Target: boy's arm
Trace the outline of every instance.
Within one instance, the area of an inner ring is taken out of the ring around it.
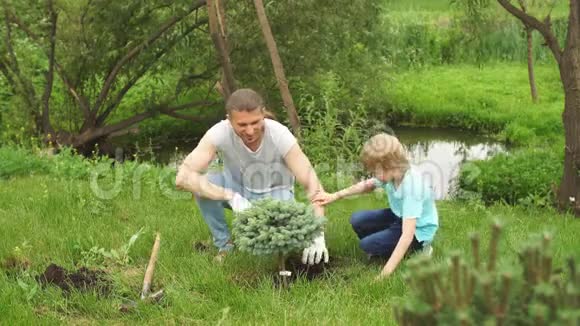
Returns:
[[[326,205],[331,203],[339,199],[357,194],[363,193],[371,191],[376,187],[372,178],[368,180],[362,181],[354,185],[331,194],[322,191],[316,194],[311,200],[313,204],[322,205]]]
[[[413,240],[416,228],[416,218],[412,217],[404,218],[402,222],[402,234],[392,254],[388,260],[381,273],[378,278],[386,277],[393,273],[396,268],[405,255]]]
[[[375,185],[373,179],[369,179],[360,182],[349,187],[336,192],[334,194],[336,197],[336,199],[344,198],[350,196],[363,193],[369,192],[375,189]]]

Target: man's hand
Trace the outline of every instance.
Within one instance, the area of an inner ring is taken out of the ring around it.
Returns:
[[[228,201],[228,203],[232,209],[235,213],[239,213],[251,207],[252,205],[249,201],[238,193],[234,193]]]
[[[331,203],[335,201],[339,198],[337,194],[335,193],[330,194],[324,191],[319,191],[321,192],[316,193],[312,199],[312,201],[311,199],[312,204],[319,205],[323,206]]]
[[[328,263],[329,259],[329,255],[325,244],[324,231],[318,237],[314,239],[313,243],[308,247],[303,250],[302,261],[303,264],[307,264],[312,265],[320,263],[324,258],[324,262]]]

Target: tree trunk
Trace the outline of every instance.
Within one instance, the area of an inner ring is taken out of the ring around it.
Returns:
[[[282,62],[280,58],[276,44],[266,15],[262,0],[254,0],[258,18],[260,23],[264,38],[269,51],[277,81],[285,107],[286,107],[290,122],[296,137],[300,138],[300,123],[298,115],[289,89]]]
[[[512,5],[509,0],[497,0],[500,5],[513,15],[522,21],[524,25],[539,31],[546,41],[546,45],[550,48],[559,67],[560,75],[565,94],[565,107],[562,116],[565,133],[565,155],[564,170],[559,188],[557,192],[557,199],[559,208],[565,210],[571,209],[580,218],[580,0],[569,0],[570,5],[567,35],[564,50],[561,49],[558,40],[552,30],[549,16],[543,22]]]
[[[562,70],[562,74],[569,75],[575,74],[574,78],[576,79],[574,85],[565,85],[565,109],[562,116],[564,124],[566,144],[565,148],[564,171],[558,191],[558,201],[560,208],[565,209],[570,208],[574,210],[576,216],[580,218],[580,120],[580,83],[580,69],[572,69],[568,70]]]
[[[529,81],[532,99],[535,104],[538,100],[538,95],[536,86],[534,69],[533,58],[533,40],[532,29],[528,27],[525,28],[527,39],[527,59],[528,67]]]
[[[570,0],[570,9],[568,29],[566,44],[559,63],[560,73],[565,93],[565,108],[562,116],[565,132],[565,154],[564,171],[558,193],[558,201],[561,208],[568,208],[572,209],[577,217],[580,217],[580,25],[580,0]]]
[[[229,97],[236,89],[234,75],[229,53],[229,46],[227,42],[225,22],[225,10],[220,0],[207,0],[209,26],[211,38],[214,44],[220,63],[222,70],[222,87],[224,99],[227,100]]]
[[[50,101],[53,88],[54,76],[55,54],[56,37],[57,27],[57,21],[58,17],[54,7],[53,0],[48,0],[48,12],[51,24],[49,38],[49,45],[50,43],[48,58],[48,71],[45,76],[46,82],[44,92],[42,98],[42,133],[47,136],[55,134],[50,121]]]

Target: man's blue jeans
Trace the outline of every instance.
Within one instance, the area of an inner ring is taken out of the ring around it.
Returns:
[[[230,233],[226,221],[224,211],[225,208],[230,208],[226,201],[206,199],[195,195],[196,201],[200,209],[202,215],[212,234],[213,238],[214,244],[220,251],[225,250],[230,250],[234,247],[230,242]],[[294,200],[294,192],[290,189],[280,189],[265,193],[255,193],[247,190],[239,184],[232,181],[228,174],[223,173],[213,173],[207,174],[207,178],[211,183],[238,193],[250,201],[266,197],[271,197],[280,200]]]
[[[397,216],[389,209],[381,209],[377,210],[371,210],[359,211],[352,214],[350,222],[354,230],[357,234],[360,240],[360,246],[363,251],[372,256],[377,256],[390,257],[394,250],[402,234],[402,219]],[[423,245],[414,236],[413,241],[408,250],[410,252],[422,249]]]

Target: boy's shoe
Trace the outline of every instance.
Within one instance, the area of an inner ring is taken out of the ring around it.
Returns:
[[[431,245],[427,245],[427,246],[423,248],[423,253],[429,257],[432,257],[433,253],[433,249]]]

